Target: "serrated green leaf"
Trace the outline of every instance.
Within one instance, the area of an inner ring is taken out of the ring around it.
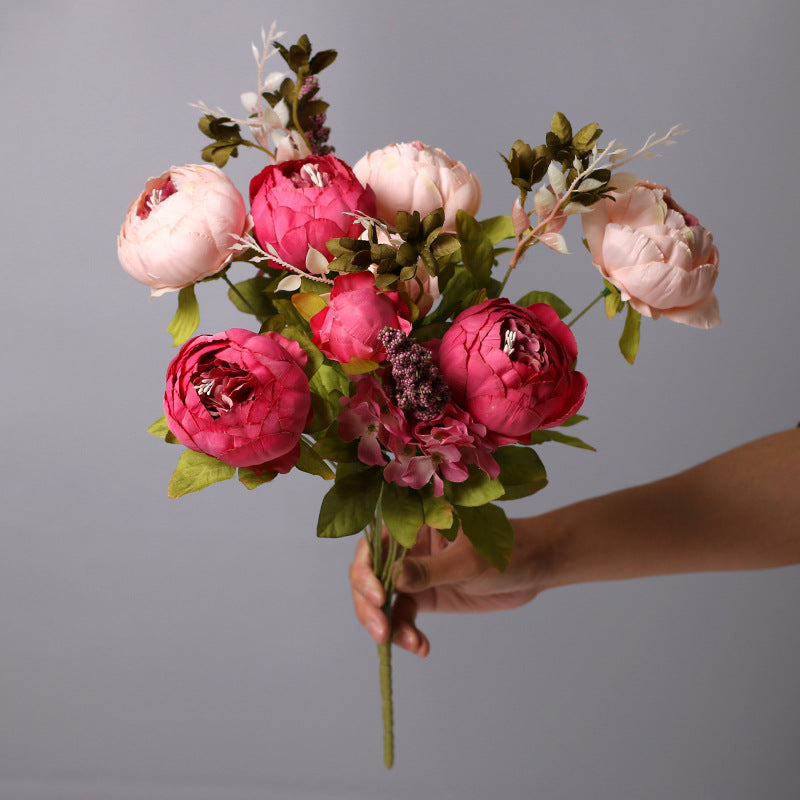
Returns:
[[[473,507],[485,504],[501,497],[504,493],[504,487],[498,478],[492,479],[485,473],[474,467],[469,467],[469,476],[465,481],[457,483],[444,481],[444,495],[455,505]]]
[[[628,363],[633,364],[639,349],[641,314],[628,303],[628,310],[622,334],[619,341],[619,347],[620,351]]]
[[[217,482],[233,478],[236,472],[236,468],[226,464],[206,454],[187,449],[179,459],[170,481],[167,494],[171,498],[177,498],[189,493],[201,490]]]
[[[173,337],[173,347],[178,347],[187,341],[192,336],[199,326],[200,317],[199,306],[195,294],[194,283],[181,289],[178,294],[178,307],[174,316],[167,329]]]
[[[260,486],[270,482],[277,476],[277,473],[264,472],[262,473],[257,473],[247,468],[241,467],[238,470],[238,479],[248,490],[252,490]]]
[[[381,497],[381,506],[383,519],[392,537],[402,546],[408,548],[413,547],[416,542],[419,531],[425,520],[422,500],[417,491],[409,488],[392,483],[385,483]]]
[[[362,531],[374,520],[376,505],[383,481],[382,470],[376,467],[363,468],[362,464],[354,469],[344,470],[351,465],[341,464],[337,470],[336,482],[323,499],[320,509],[317,528],[317,536],[321,538],[337,538],[356,534]]]
[[[521,446],[506,446],[498,449],[493,454],[501,470],[499,478],[505,490],[505,494],[500,499],[504,501],[522,498],[533,494],[546,486],[548,481],[545,468],[536,452],[532,448]]]
[[[321,477],[326,480],[332,480],[335,476],[333,471],[318,453],[303,439],[300,440],[300,455],[296,467],[303,472]]]
[[[571,313],[571,308],[560,298],[553,293],[542,291],[531,291],[524,295],[517,303],[517,305],[524,306],[528,306],[535,303],[545,303],[551,306],[562,320]]]
[[[489,504],[478,507],[458,507],[457,512],[461,522],[461,528],[472,544],[478,555],[501,572],[505,570],[511,555],[513,545],[514,531],[502,508]]]
[[[545,430],[534,431],[531,435],[530,444],[540,444],[546,442],[554,442],[581,449],[589,450],[595,452],[595,448],[577,437],[567,435],[555,430],[549,429]]]

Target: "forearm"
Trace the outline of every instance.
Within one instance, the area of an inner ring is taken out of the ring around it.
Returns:
[[[514,521],[524,538],[545,535],[547,586],[557,586],[592,581],[616,580],[674,573],[766,568],[800,563],[800,430],[789,430],[744,445],[674,476],[578,503],[535,518]]]

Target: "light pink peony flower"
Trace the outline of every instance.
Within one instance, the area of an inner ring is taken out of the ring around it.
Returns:
[[[606,279],[620,289],[621,296],[643,315],[657,319],[661,315],[678,322],[701,328],[712,328],[720,323],[718,302],[713,290],[718,271],[718,253],[710,233],[672,199],[668,188],[641,180],[631,188],[601,201],[589,212],[582,216],[583,230],[595,264]]]
[[[377,338],[385,326],[409,333],[411,328],[407,309],[396,292],[379,291],[375,286],[373,274],[369,271],[343,274],[335,278],[329,305],[311,318],[310,323],[314,342],[328,357],[345,364],[353,357],[380,362],[386,358],[385,348]]]
[[[219,334],[198,336],[186,342],[168,367],[164,407],[170,430],[181,443],[194,450],[205,453],[235,467],[248,467],[258,472],[287,473],[297,462],[300,450],[300,435],[309,419],[311,407],[309,384],[303,369],[307,359],[305,351],[295,342],[272,332],[261,335],[242,329],[231,329]]]
[[[312,247],[330,259],[326,244],[329,239],[347,237],[358,238],[364,228],[349,212],[359,211],[370,216],[376,214],[373,190],[363,187],[346,163],[331,155],[323,155],[288,161],[268,166],[250,181],[250,197],[255,237],[262,246],[273,245],[283,261],[305,271],[307,252]]]
[[[460,162],[449,158],[445,152],[418,142],[393,144],[365,155],[354,165],[354,172],[361,182],[372,187],[376,195],[378,216],[390,224],[394,224],[397,211],[418,211],[423,217],[438,207],[443,207],[445,214],[444,230],[454,232],[456,213],[460,208],[473,216],[477,215],[481,200],[481,187],[478,178]]]
[[[149,179],[144,190],[129,207],[118,238],[118,257],[123,268],[135,279],[151,287],[152,296],[177,290],[218,272],[227,265],[233,256],[234,237],[243,235],[251,227],[244,200],[227,176],[215,165],[190,165],[173,167],[158,177]]]
[[[540,303],[525,307],[514,305],[503,299],[493,299],[471,307],[459,314],[443,337],[438,355],[439,370],[450,388],[453,399],[502,443],[525,440],[534,430],[560,425],[581,406],[586,392],[586,377],[573,369],[578,354],[574,336],[549,305]]]

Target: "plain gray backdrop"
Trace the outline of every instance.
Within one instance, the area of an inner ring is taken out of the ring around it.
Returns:
[[[609,0],[603,4],[515,2],[328,2],[36,0],[2,7],[2,106],[3,382],[0,571],[0,798],[6,800],[249,800],[256,798],[599,798],[796,798],[800,793],[800,593],[798,568],[746,573],[684,576],[563,588],[511,613],[422,619],[433,645],[427,661],[395,652],[397,765],[389,774],[382,765],[375,647],[352,616],[346,572],[355,541],[318,541],[313,533],[325,482],[293,474],[251,493],[233,481],[173,502],[165,489],[179,451],[144,433],[159,414],[175,295],[154,300],[117,265],[115,238],[127,207],[147,179],[174,164],[200,161],[195,99],[239,113],[238,93],[256,88],[250,45],[274,18],[292,43],[305,31],[317,48],[336,47],[341,57],[322,77],[337,155],[349,161],[393,141],[420,139],[465,162],[484,182],[483,216],[509,212],[514,193],[499,157],[517,137],[538,143],[558,109],[579,125],[594,121],[628,147],[679,122],[691,131],[658,160],[638,163],[638,173],[671,186],[677,199],[713,232],[722,255],[718,291],[724,323],[712,332],[645,320],[639,360],[630,368],[615,349],[622,320],[608,321],[599,307],[575,327],[589,388],[580,434],[598,448],[595,454],[547,445],[540,450],[552,482],[540,495],[511,504],[510,514],[527,514],[665,475],[800,420],[797,223],[800,6],[793,0]],[[512,297],[534,288],[556,291],[578,308],[602,288],[573,224],[567,231],[572,257],[554,258],[534,250],[512,280]],[[214,282],[201,287],[202,330],[210,332],[246,323]],[[228,170],[243,192],[262,162],[247,151]]]

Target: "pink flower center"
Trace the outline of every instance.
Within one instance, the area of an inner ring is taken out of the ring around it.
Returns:
[[[144,197],[137,211],[137,216],[142,219],[147,219],[152,211],[161,203],[178,191],[171,179],[169,175],[163,183],[151,189]]]
[[[254,396],[256,384],[252,376],[247,372],[226,362],[216,362],[207,367],[202,367],[192,376],[191,381],[203,405],[212,417],[216,419],[231,410],[235,404],[249,401]]]
[[[501,326],[501,347],[511,360],[532,367],[538,372],[545,370],[549,365],[549,358],[545,345],[526,321],[513,317],[508,317]]]
[[[295,187],[300,189],[307,188],[323,188],[329,185],[332,177],[326,172],[320,170],[317,164],[307,163],[297,170],[293,171],[288,171],[284,174],[291,180]]]

